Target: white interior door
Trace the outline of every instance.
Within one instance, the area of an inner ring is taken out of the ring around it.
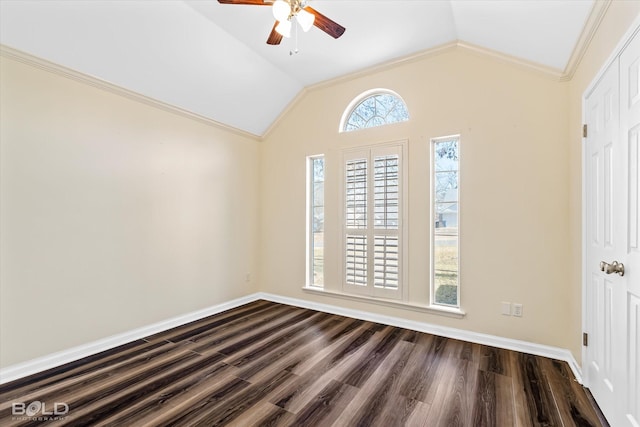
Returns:
[[[609,422],[616,426],[640,426],[640,343],[638,337],[640,330],[640,251],[638,239],[639,161],[638,144],[640,129],[640,37],[636,34],[608,68],[585,100],[585,117],[589,128],[585,144],[585,290],[585,326],[589,340],[584,353],[585,381]]]
[[[614,233],[614,223],[618,224],[622,221],[614,221],[614,187],[617,158],[621,158],[618,135],[619,131],[618,63],[614,62],[607,70],[596,87],[588,97],[585,104],[588,134],[585,149],[586,191],[586,299],[586,330],[589,340],[585,353],[586,378],[592,393],[607,418],[611,421],[611,414],[615,412],[616,393],[618,385],[614,370],[616,363],[616,333],[621,326],[615,309],[620,303],[620,292],[622,288],[617,283],[621,278],[617,274],[607,275],[600,270],[600,261],[610,262],[616,259],[617,251]]]
[[[640,215],[639,211],[640,195],[640,37],[640,29],[636,29],[635,34],[620,56],[620,134],[622,145],[623,192],[627,197],[622,199],[627,202],[622,204],[623,213],[621,217],[622,241],[621,256],[624,260],[626,269],[623,283],[625,308],[622,312],[625,316],[625,331],[624,366],[627,390],[622,391],[621,401],[626,406],[622,408],[623,420],[621,425],[640,426],[640,230]]]

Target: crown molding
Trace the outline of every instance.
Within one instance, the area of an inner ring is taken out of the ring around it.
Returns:
[[[494,50],[460,40],[456,40],[451,42],[431,48],[403,57],[397,58],[375,65],[341,76],[327,80],[311,85],[305,87],[306,91],[311,91],[321,89],[360,78],[403,65],[419,61],[439,55],[457,50],[464,50],[472,52],[521,67],[530,70],[535,71],[556,80],[561,80],[565,74],[562,70],[530,61]]]
[[[124,88],[93,76],[88,75],[0,44],[0,55],[44,70],[145,104],[150,106],[218,128],[237,135],[260,141],[267,139],[284,119],[309,92],[322,89],[364,77],[459,49],[538,73],[542,76],[561,82],[570,81],[576,71],[613,0],[595,0],[594,4],[566,67],[562,70],[540,64],[466,42],[462,40],[457,40],[402,57],[397,58],[350,73],[307,86],[302,88],[261,135],[254,134],[219,122],[204,116]]]
[[[572,79],[600,25],[608,9],[613,0],[596,0],[587,19],[570,58],[561,77],[561,81],[568,81]]]
[[[457,47],[463,50],[496,60],[505,63],[516,66],[524,70],[535,72],[542,76],[558,81],[562,80],[563,72],[556,68],[540,64],[535,62],[522,59],[521,58],[463,41],[459,40],[457,43]]]
[[[325,88],[336,84],[343,83],[387,70],[399,66],[418,61],[457,49],[461,49],[484,56],[528,70],[533,71],[559,82],[570,81],[574,75],[613,0],[595,0],[594,4],[587,19],[570,58],[564,70],[547,66],[466,42],[462,40],[457,40],[407,56],[394,59],[345,75],[323,81],[303,88],[274,121],[262,137],[263,140],[267,138],[273,129],[277,127],[284,117],[308,92]]]
[[[385,71],[389,69],[415,62],[455,50],[458,45],[458,41],[454,41],[412,54],[387,61],[344,75],[323,81],[306,87],[309,91],[321,89],[338,84],[364,77],[370,75]]]
[[[318,90],[378,73],[400,66],[408,64],[460,49],[490,57],[495,59],[539,72],[552,78],[561,80],[563,77],[561,72],[555,69],[521,59],[462,41],[457,40],[410,55],[390,60],[370,67],[304,87],[298,93],[287,105],[262,135],[257,135],[222,123],[201,115],[159,100],[138,93],[101,79],[32,55],[5,45],[0,44],[0,56],[91,86],[144,104],[171,113],[244,137],[259,141],[267,139],[289,113],[309,92]]]
[[[260,136],[219,122],[204,116],[159,100],[146,96],[93,76],[73,70],[69,68],[41,58],[34,56],[22,51],[0,44],[0,56],[9,59],[55,74],[62,77],[94,87],[158,109],[197,121],[206,125],[214,127],[237,135],[255,140],[261,140]]]
[[[432,48],[428,49],[403,57],[397,58],[374,65],[343,75],[329,79],[304,87],[277,117],[262,136],[262,140],[267,139],[275,128],[277,128],[284,118],[309,92],[318,90],[364,77],[384,71],[395,67],[413,62],[454,50],[458,43],[454,41]]]
[[[306,95],[309,90],[307,87],[303,87],[289,103],[285,107],[259,138],[261,141],[267,139],[271,134],[279,125],[283,120]]]
[[[268,138],[275,128],[277,128],[290,111],[310,92],[327,88],[339,84],[345,83],[404,65],[434,57],[441,54],[452,52],[459,49],[477,54],[537,72],[544,76],[560,81],[563,75],[561,70],[528,61],[496,51],[459,40],[451,42],[421,51],[413,54],[383,62],[363,69],[304,87],[272,123],[260,139],[264,140]]]

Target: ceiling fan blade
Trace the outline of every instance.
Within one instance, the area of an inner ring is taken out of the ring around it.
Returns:
[[[331,36],[337,39],[345,32],[345,28],[314,9],[308,6],[303,9],[315,16],[314,25]]]
[[[277,21],[276,20],[267,40],[267,44],[272,45],[278,45],[281,43],[283,36],[275,30],[279,22]]]
[[[271,6],[273,2],[274,1],[266,0],[218,0],[219,3],[224,4],[250,5]]]

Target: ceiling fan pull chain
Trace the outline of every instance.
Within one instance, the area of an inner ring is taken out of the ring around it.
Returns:
[[[290,51],[290,56],[294,55],[292,54],[296,54],[299,52],[298,45],[298,27],[296,24],[295,29],[295,46],[293,51]]]

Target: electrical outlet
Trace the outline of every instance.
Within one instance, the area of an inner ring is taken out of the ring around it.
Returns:
[[[245,276],[245,280],[246,282],[250,282],[251,280],[251,275],[248,271]]]
[[[523,305],[518,303],[514,303],[513,306],[513,316],[520,317],[522,317],[523,313]]]
[[[501,302],[501,314],[503,315],[510,316],[511,314],[511,303],[509,302]]]

